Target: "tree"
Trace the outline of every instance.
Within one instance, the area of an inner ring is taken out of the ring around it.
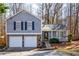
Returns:
[[[0,15],[3,15],[1,14],[6,13],[6,9],[8,9],[8,7],[4,4],[0,3]]]
[[[76,17],[74,25],[75,25],[74,30],[74,34],[77,40],[78,38],[79,40],[78,33],[79,35],[78,28],[78,17],[79,9],[79,5],[77,3],[76,5]]]
[[[37,15],[37,17],[38,17],[43,20],[44,20],[44,12],[45,6],[44,8],[44,3],[38,3],[37,5],[38,7],[36,11]]]
[[[9,8],[8,14],[9,13],[8,17],[9,17],[15,14],[24,8],[24,4],[22,3],[7,3],[7,4]]]
[[[0,29],[0,36],[3,35],[4,30],[3,32],[4,29],[4,25],[3,27],[4,23],[3,14],[5,14],[8,8],[5,4],[0,3],[0,26],[1,24]]]
[[[54,6],[54,11],[52,20],[55,20],[57,24],[58,20],[58,19],[60,12],[62,14],[62,10],[60,11],[61,7],[62,8],[63,4],[62,3],[60,4],[61,3],[56,3]],[[62,16],[61,14],[60,16]]]
[[[6,42],[5,37],[6,39],[5,34],[5,24],[4,26],[5,22],[4,24],[5,19],[4,21],[4,16],[8,8],[9,7],[5,5],[7,4],[0,3],[0,40],[1,38],[0,42],[0,46],[5,46],[6,44]]]
[[[51,23],[49,21],[49,12],[52,5],[51,3],[45,3],[45,18],[46,24],[47,24]]]

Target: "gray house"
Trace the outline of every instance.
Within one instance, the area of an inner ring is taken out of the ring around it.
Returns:
[[[7,46],[10,48],[14,48],[17,47],[15,48],[21,47],[19,48],[33,47],[37,47],[37,42],[38,38],[41,34],[42,30],[41,32],[41,20],[37,18],[31,14],[27,12],[24,10],[23,10],[19,12],[13,16],[7,19],[6,25],[4,26],[6,26],[7,40]]]

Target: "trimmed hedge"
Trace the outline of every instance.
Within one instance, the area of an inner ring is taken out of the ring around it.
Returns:
[[[49,41],[50,44],[55,43],[59,43],[59,39],[57,38],[51,38]]]

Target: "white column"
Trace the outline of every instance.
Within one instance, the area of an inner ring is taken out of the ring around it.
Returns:
[[[53,34],[52,36],[52,30],[51,32],[51,35],[50,35],[52,39]]]

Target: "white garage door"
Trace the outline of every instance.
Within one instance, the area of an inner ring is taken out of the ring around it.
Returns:
[[[24,36],[24,47],[37,47],[37,37],[35,36]]]
[[[22,36],[9,36],[9,47],[22,47]]]

